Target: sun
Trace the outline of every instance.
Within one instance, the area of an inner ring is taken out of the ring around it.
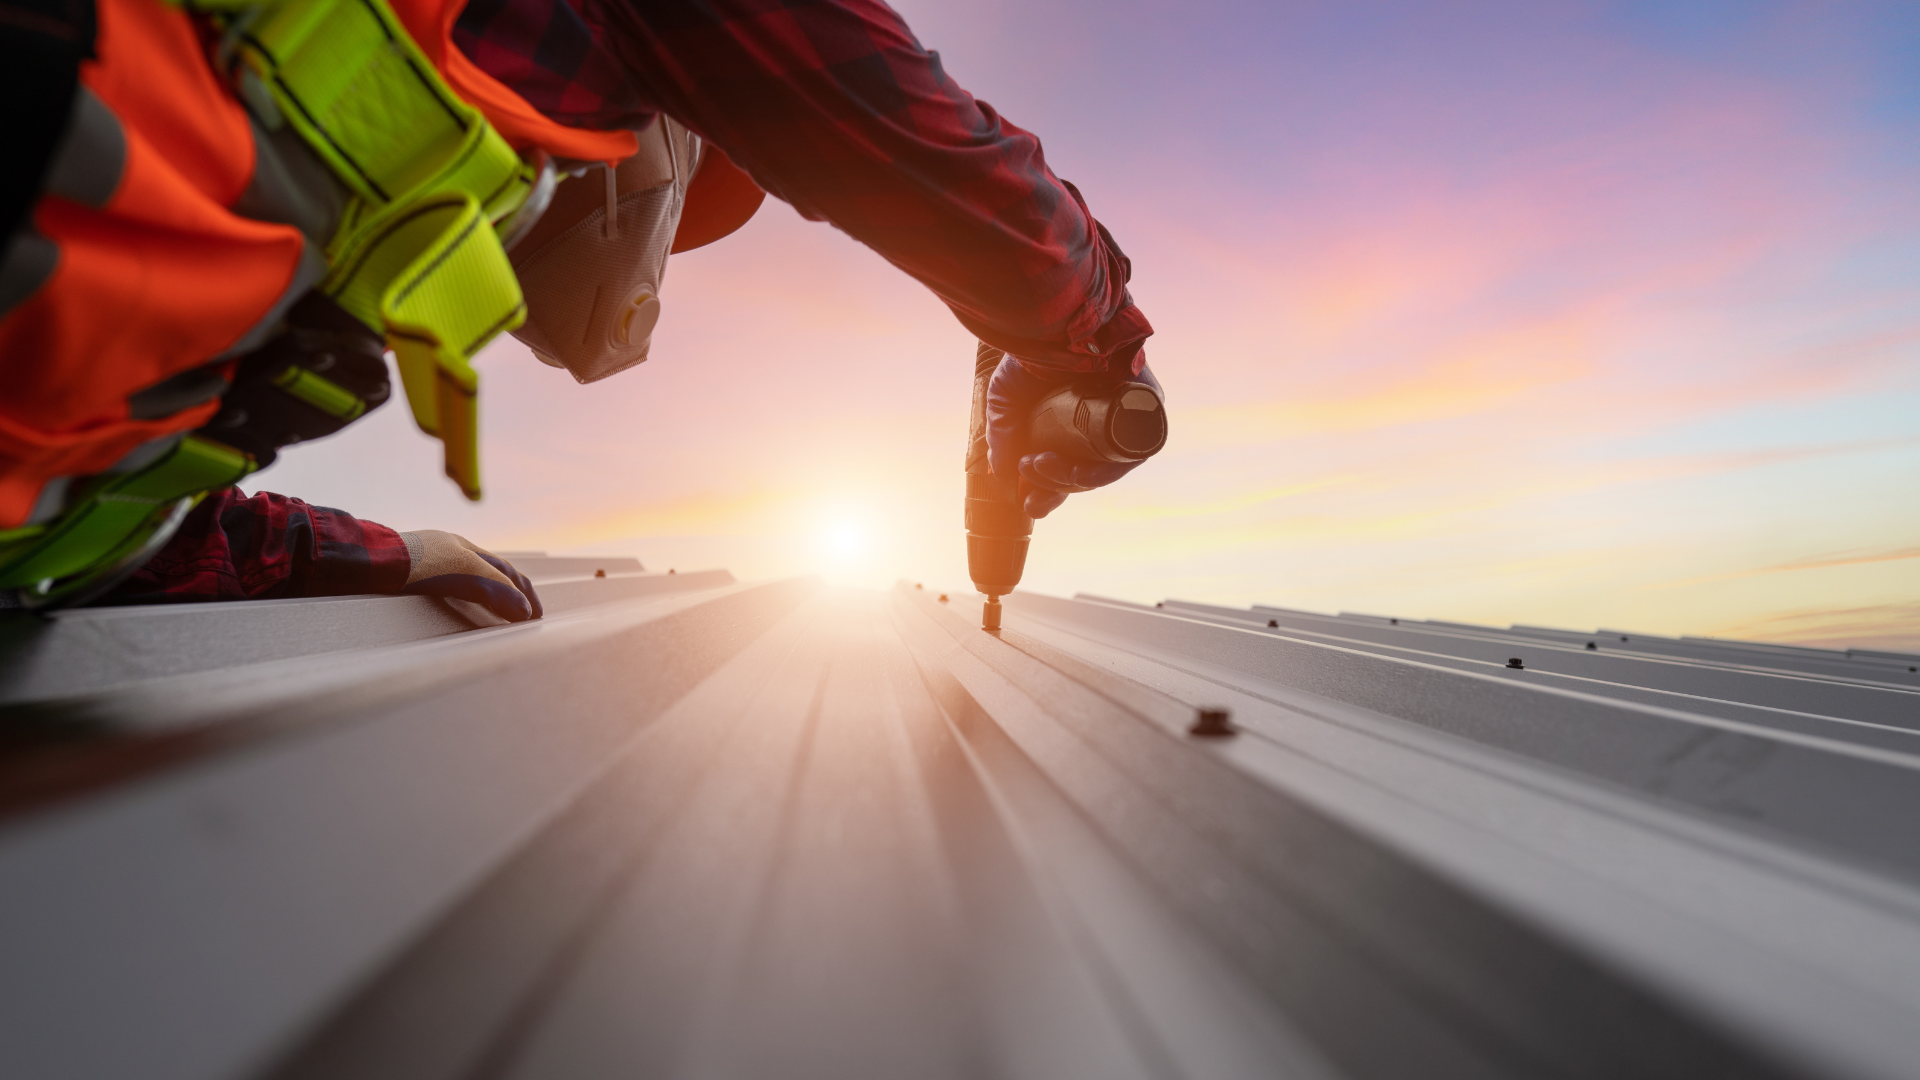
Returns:
[[[867,530],[861,524],[851,521],[840,521],[828,525],[822,537],[823,545],[828,553],[837,559],[844,560],[856,557],[866,552],[871,544]]]
[[[817,504],[800,534],[811,558],[814,572],[833,584],[867,587],[884,577],[882,584],[889,583],[897,540],[892,521],[884,512],[868,503],[853,499]]]

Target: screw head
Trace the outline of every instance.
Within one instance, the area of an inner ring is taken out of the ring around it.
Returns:
[[[1189,735],[1200,738],[1216,738],[1229,737],[1237,733],[1232,723],[1230,710],[1223,707],[1202,707],[1197,709],[1194,722],[1188,729]]]
[[[1524,669],[1524,665],[1521,658],[1516,657],[1508,659],[1506,667],[1512,669]]]
[[[607,575],[604,568],[597,568],[594,573],[594,578],[605,578]]]
[[[948,594],[943,593],[938,596],[938,601],[944,603],[948,602]]]
[[[1597,643],[1592,641],[1591,641],[1586,644],[1585,648],[1588,650],[1597,650]]]
[[[1267,626],[1270,628],[1277,628],[1278,624],[1276,619],[1269,619]]]

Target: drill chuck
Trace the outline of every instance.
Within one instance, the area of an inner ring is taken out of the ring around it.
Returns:
[[[990,596],[1001,596],[1012,592],[1021,579],[1030,543],[1033,522],[1024,512],[1018,497],[1004,500],[993,495],[977,495],[976,478],[969,475],[966,505],[967,544],[970,575],[977,591]]]

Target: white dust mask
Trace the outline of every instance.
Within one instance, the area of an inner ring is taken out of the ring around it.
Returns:
[[[528,319],[513,334],[549,365],[566,368],[581,384],[597,381],[647,360],[651,335],[660,314],[659,292],[699,147],[699,139],[663,118],[659,121],[670,146],[671,180],[617,195],[613,170],[604,168],[569,183],[605,183],[605,203],[516,263],[516,270],[525,298]]]

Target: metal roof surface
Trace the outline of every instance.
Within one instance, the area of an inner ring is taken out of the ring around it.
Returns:
[[[0,624],[0,1075],[193,1078],[999,1077],[1912,1076],[1920,1059],[1919,662],[1913,657],[1643,636],[1015,594],[998,637],[978,630],[978,599],[902,586],[886,594],[668,573],[526,558],[551,615],[510,626],[458,602],[398,597],[76,612]],[[1230,712],[1234,735],[1194,735],[1201,709]]]

